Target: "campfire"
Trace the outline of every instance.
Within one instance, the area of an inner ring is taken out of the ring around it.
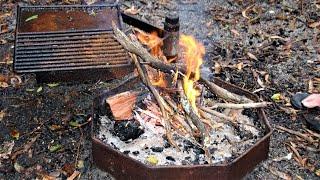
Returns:
[[[128,87],[111,90],[104,99],[107,114],[99,118],[100,125],[98,136],[103,142],[118,151],[145,164],[152,165],[185,165],[208,164],[222,164],[231,161],[239,156],[251,147],[265,135],[266,130],[257,120],[254,108],[259,108],[267,106],[268,102],[256,102],[244,96],[236,94],[216,84],[201,76],[201,67],[205,50],[204,46],[193,37],[188,35],[181,35],[179,41],[180,51],[178,56],[167,58],[162,51],[163,40],[155,32],[147,33],[137,29],[127,36],[115,26],[113,26],[116,40],[127,50],[136,68],[134,73],[130,75],[129,79],[135,78],[139,79],[136,83],[130,84],[126,81],[122,83],[121,87],[126,86]]]

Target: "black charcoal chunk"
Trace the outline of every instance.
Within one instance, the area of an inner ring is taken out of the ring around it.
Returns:
[[[151,150],[154,152],[161,152],[165,149],[162,147],[151,147]]]
[[[144,131],[139,127],[141,125],[136,121],[130,121],[127,120],[123,121],[119,121],[115,122],[113,132],[114,135],[118,136],[120,140],[125,141],[132,139],[133,140],[139,137]]]
[[[175,159],[171,156],[167,156],[166,159],[172,161],[176,162],[175,161]]]

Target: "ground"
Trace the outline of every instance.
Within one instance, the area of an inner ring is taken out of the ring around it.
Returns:
[[[210,78],[215,76],[237,85],[254,93],[259,96],[261,100],[273,102],[265,111],[273,128],[279,125],[298,132],[306,132],[304,123],[306,110],[294,111],[287,100],[296,92],[319,92],[320,48],[320,4],[315,1],[305,1],[291,0],[281,1],[271,0],[262,2],[234,0],[211,0],[149,1],[142,0],[136,1],[126,1],[120,0],[121,9],[125,10],[134,6],[136,11],[127,11],[135,14],[140,18],[161,27],[166,13],[170,10],[175,10],[179,12],[182,32],[194,36],[206,46],[206,53],[203,74]],[[0,179],[14,179],[53,176],[65,178],[71,175],[75,168],[81,173],[81,179],[110,179],[109,175],[97,169],[92,163],[90,145],[90,123],[87,123],[92,113],[91,108],[92,100],[100,90],[112,88],[114,83],[101,81],[81,83],[37,84],[33,75],[25,74],[15,75],[12,68],[15,24],[15,12],[17,4],[45,5],[50,4],[83,4],[93,2],[88,0],[64,0],[60,1],[50,0],[33,1],[33,0],[15,1],[8,0],[0,2],[0,116]],[[291,177],[295,179],[317,179],[316,170],[320,169],[319,138],[314,144],[298,143],[303,141],[290,134],[275,129],[271,138],[270,151],[268,160],[258,165],[253,172],[247,175],[246,179],[268,179],[287,178]],[[273,159],[285,156],[290,153],[292,149],[296,150],[301,157],[299,162],[296,152],[290,160],[277,161]],[[84,125],[79,128],[74,126],[74,121]],[[8,147],[13,146],[12,151],[8,152],[8,148],[4,148],[5,143]],[[4,157],[6,152],[11,154],[9,160]],[[67,172],[61,174],[61,169]]]

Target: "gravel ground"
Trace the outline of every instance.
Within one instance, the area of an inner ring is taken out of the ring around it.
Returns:
[[[299,132],[303,132],[305,127],[303,115],[306,111],[293,111],[287,106],[287,99],[297,92],[310,90],[310,79],[313,83],[316,78],[320,78],[319,69],[320,54],[319,39],[319,26],[315,27],[315,23],[320,21],[320,4],[312,1],[276,1],[272,0],[260,2],[250,1],[236,1],[210,0],[150,1],[142,0],[138,1],[120,1],[122,9],[127,9],[135,5],[136,9],[141,9],[137,16],[160,27],[166,13],[170,10],[175,10],[179,12],[182,32],[194,36],[206,46],[206,52],[204,73],[210,77],[218,77],[256,93],[262,100],[272,101],[271,97],[278,92],[282,95],[281,99],[265,110],[270,122],[273,127],[280,125]],[[14,142],[13,153],[20,149],[25,147],[32,138],[38,137],[27,152],[18,155],[14,160],[0,158],[0,179],[30,179],[47,175],[65,178],[71,174],[63,174],[59,170],[69,171],[75,169],[81,172],[81,179],[112,179],[109,174],[103,172],[94,167],[91,160],[90,125],[86,125],[79,129],[71,126],[70,122],[85,122],[90,118],[92,101],[99,90],[111,88],[117,83],[113,82],[69,83],[61,83],[55,87],[45,84],[37,84],[33,75],[19,75],[22,83],[17,83],[17,79],[12,70],[12,63],[15,22],[15,5],[19,3],[24,4],[57,4],[82,3],[75,0],[56,1],[52,0],[30,1],[8,1],[0,1],[0,82],[7,80],[9,87],[0,88],[0,110],[5,117],[0,116],[0,143]],[[297,139],[292,135],[274,130],[271,141],[269,159],[256,167],[254,171],[247,175],[246,179],[276,179],[290,177],[294,179],[319,179],[314,171],[320,168],[319,159],[319,139],[312,148],[318,148],[316,152],[301,148],[297,149],[302,158],[307,158],[307,163],[304,167],[293,158],[277,162],[272,159],[284,156],[291,152],[285,144],[290,142],[299,143]],[[19,139],[12,141],[14,129],[20,133]],[[315,82],[313,92],[319,92],[319,86]],[[60,146],[56,152],[52,148]]]

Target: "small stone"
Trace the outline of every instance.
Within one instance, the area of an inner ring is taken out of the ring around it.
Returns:
[[[162,147],[151,147],[151,150],[154,152],[161,152],[165,149]]]
[[[307,93],[296,93],[290,100],[292,106],[296,109],[303,109],[304,106],[303,105],[301,102],[303,102],[301,101],[310,95]]]
[[[167,156],[166,159],[172,161],[176,162],[175,161],[175,159],[171,156]]]
[[[139,154],[139,151],[133,151],[132,154],[136,156]]]

